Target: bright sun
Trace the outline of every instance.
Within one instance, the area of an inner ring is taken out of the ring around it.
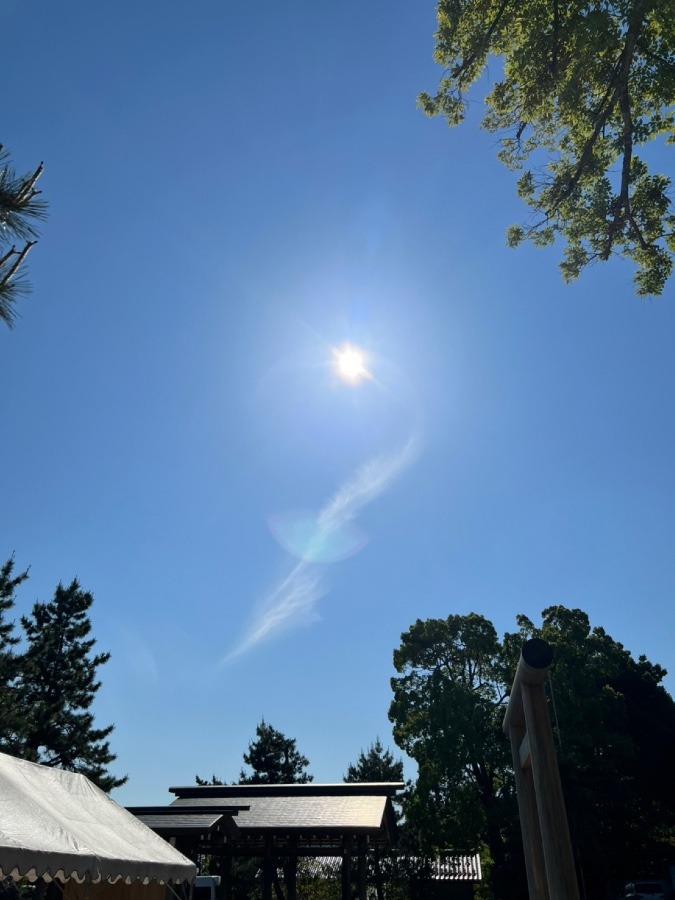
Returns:
[[[340,378],[352,384],[357,384],[363,380],[368,379],[372,377],[366,366],[366,358],[364,352],[357,347],[349,344],[344,344],[343,346],[332,350],[334,361],[335,369]]]

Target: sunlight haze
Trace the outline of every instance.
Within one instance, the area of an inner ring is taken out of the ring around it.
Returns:
[[[458,129],[424,116],[415,99],[443,76],[434,60],[435,2],[239,2],[235,0],[34,3],[9,0],[0,7],[5,72],[1,139],[19,173],[45,163],[40,186],[50,211],[26,264],[33,291],[19,302],[15,329],[0,328],[3,441],[0,563],[10,557],[31,576],[17,591],[16,620],[74,578],[96,598],[90,614],[98,653],[110,652],[93,709],[98,725],[112,724],[113,772],[130,778],[112,797],[123,804],[168,804],[168,787],[213,774],[233,782],[260,718],[295,740],[316,782],[336,782],[376,736],[399,757],[388,718],[394,649],[415,620],[480,612],[504,635],[520,612],[537,622],[548,605],[578,607],[633,653],[671,670],[665,685],[675,688],[675,280],[653,301],[634,296],[631,265],[617,258],[592,267],[569,286],[560,277],[561,246],[507,248],[506,228],[527,218],[512,173],[498,161],[495,137],[480,129],[483,95],[498,74],[490,71],[470,98],[467,119]],[[673,149],[651,149],[656,170],[673,173]]]

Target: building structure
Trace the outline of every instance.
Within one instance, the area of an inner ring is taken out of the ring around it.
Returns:
[[[382,783],[293,784],[273,785],[202,785],[169,788],[176,799],[167,807],[129,807],[129,811],[186,855],[194,859],[200,854],[214,859],[226,891],[233,859],[252,858],[261,861],[263,900],[271,900],[273,888],[279,888],[279,869],[283,869],[287,900],[297,900],[297,861],[307,857],[339,857],[341,861],[341,895],[346,900],[352,899],[352,869],[355,875],[358,900],[366,900],[366,861],[369,854],[376,859],[395,842],[396,818],[391,799],[405,786],[400,782]]]

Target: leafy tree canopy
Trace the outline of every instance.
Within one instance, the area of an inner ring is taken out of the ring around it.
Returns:
[[[248,749],[243,755],[244,763],[251,769],[251,773],[240,771],[239,784],[273,784],[308,783],[314,778],[305,771],[310,761],[296,749],[296,739],[290,739],[263,720],[256,727],[256,739],[250,743]]]
[[[102,729],[95,728],[91,706],[101,683],[96,680],[97,669],[109,659],[109,653],[91,655],[96,640],[89,637],[92,628],[88,613],[94,596],[82,590],[76,579],[66,588],[59,584],[50,603],[34,603],[30,616],[21,617],[22,635],[15,634],[15,622],[7,618],[15,606],[15,591],[28,577],[28,571],[14,573],[14,561],[11,557],[0,569],[0,750],[46,765],[56,766],[84,774],[107,791],[124,783],[127,778],[114,778],[106,768],[115,758],[106,739],[114,729],[112,725]]]
[[[288,738],[262,719],[256,727],[256,736],[243,755],[244,764],[250,768],[250,772],[241,770],[238,784],[303,784],[313,780],[306,770],[310,760],[298,752],[295,739]],[[231,861],[229,889],[230,895],[235,900],[246,900],[257,893],[257,879],[260,864],[255,860],[238,858]],[[275,857],[272,867],[275,894],[279,899],[284,896],[279,870],[283,870],[283,877],[287,885],[297,881],[297,857]],[[219,785],[225,783],[214,774],[209,781],[196,775],[197,785]]]
[[[20,669],[20,658],[15,651],[20,638],[15,635],[15,623],[7,617],[15,606],[15,589],[28,578],[28,571],[14,574],[14,558],[9,558],[0,569],[0,751],[11,753],[15,753],[17,748],[15,736],[21,730],[22,714],[16,683]]]
[[[374,743],[369,746],[365,753],[362,749],[356,763],[350,764],[344,777],[344,782],[403,782],[403,761],[395,758],[389,749],[385,749],[378,736]]]
[[[348,783],[403,782],[404,778],[404,765],[402,759],[395,759],[390,750],[384,748],[378,736],[365,752],[362,749],[356,762],[349,765],[343,780]],[[403,843],[400,829],[402,812],[400,796],[391,798],[396,821],[399,826],[398,842]]]
[[[200,786],[213,786],[222,785],[225,783],[213,773],[211,779],[206,779],[202,778],[197,774],[195,777],[196,784]]]
[[[541,626],[537,627],[525,616],[517,616],[518,632],[504,636],[505,654],[513,659],[517,648],[528,637],[542,637],[555,648],[550,683],[551,706],[566,803],[572,833],[588,862],[600,858],[620,867],[622,855],[649,849],[675,837],[675,774],[671,765],[675,754],[675,703],[662,685],[666,670],[641,656],[637,660],[601,627],[592,627],[584,611],[553,606],[543,610]]]
[[[252,770],[248,772],[241,769],[238,784],[283,784],[311,782],[314,778],[305,771],[310,761],[297,750],[295,739],[288,738],[263,720],[256,727],[256,738],[250,742],[247,750],[243,755],[244,763]],[[222,785],[227,783],[214,774],[209,780],[196,775],[196,783],[201,786],[212,785]]]
[[[14,560],[12,556],[0,568],[0,677],[5,675],[5,666],[13,656],[12,649],[19,642],[19,638],[14,635],[14,622],[7,619],[7,614],[13,609],[15,602],[15,589],[28,578],[28,570],[14,575]]]
[[[418,620],[401,636],[401,646],[394,653],[394,666],[399,675],[391,681],[394,696],[389,711],[395,741],[418,765],[418,778],[403,798],[407,843],[417,843],[424,852],[431,853],[451,847],[461,851],[476,851],[485,841],[500,873],[509,871],[504,824],[514,820],[515,805],[509,772],[510,754],[501,734],[506,670],[495,628],[485,617],[473,613],[467,616],[452,615],[445,619]]]
[[[36,186],[43,169],[42,162],[33,172],[26,175],[17,175],[9,160],[9,154],[0,143],[0,318],[9,328],[13,326],[16,315],[14,306],[18,297],[27,293],[31,287],[22,276],[21,268],[37,237],[36,221],[45,218],[47,205],[41,200]]]
[[[493,624],[477,614],[419,621],[402,635],[401,646],[394,653],[393,699],[389,713],[396,743],[417,762],[420,776],[404,800],[404,815],[424,849],[476,849],[484,842],[492,860],[495,893],[503,898],[522,896],[522,860],[509,747],[501,728],[506,702],[523,642],[530,637],[542,637],[554,646],[549,699],[572,838],[578,849],[587,884],[600,890],[608,876],[619,874],[645,850],[675,841],[675,776],[672,765],[675,748],[675,704],[661,684],[666,670],[640,656],[637,660],[601,628],[592,627],[585,612],[556,605],[544,610],[539,628],[526,616],[517,616],[518,630],[498,640]]]
[[[101,683],[97,679],[97,669],[111,657],[109,653],[91,654],[96,641],[90,637],[91,625],[88,613],[93,601],[92,594],[82,590],[76,579],[66,587],[59,583],[50,603],[34,603],[30,616],[22,617],[21,622],[26,640],[26,648],[21,660],[21,672],[18,685],[24,716],[21,731],[22,756],[40,763],[80,772],[107,791],[124,784],[127,779],[113,777],[106,768],[115,760],[107,739],[115,727],[95,728],[91,706]]]
[[[675,251],[675,221],[670,196],[670,178],[650,172],[646,161],[637,155],[638,148],[659,136],[675,143],[675,20],[671,0],[438,0],[435,58],[446,70],[435,96],[421,93],[419,101],[427,115],[444,115],[451,126],[463,121],[467,105],[466,92],[481,77],[493,55],[503,60],[503,76],[488,94],[484,128],[500,136],[500,160],[512,169],[525,169],[518,182],[518,193],[532,209],[530,223],[509,228],[508,243],[514,247],[527,238],[537,245],[550,244],[560,235],[566,242],[561,271],[566,282],[575,279],[586,265],[619,253],[638,265],[634,280],[638,295],[660,295],[672,269],[672,256]]]

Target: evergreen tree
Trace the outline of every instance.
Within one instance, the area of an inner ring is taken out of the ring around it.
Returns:
[[[81,589],[76,579],[67,587],[59,584],[50,603],[34,603],[31,616],[20,619],[28,643],[23,658],[20,686],[25,717],[22,756],[47,765],[56,766],[84,774],[106,791],[123,784],[127,778],[115,778],[106,768],[117,757],[111,752],[107,739],[115,727],[95,728],[91,706],[101,683],[96,680],[97,669],[108,661],[110,653],[91,654],[96,640],[89,637],[91,627],[88,612],[93,602],[92,594]]]
[[[295,739],[288,738],[263,720],[256,727],[256,739],[249,744],[248,751],[243,754],[244,763],[252,770],[250,775],[241,770],[239,780],[240,784],[302,784],[310,782],[314,779],[305,771],[310,761],[297,751]],[[279,898],[283,898],[284,894],[278,874],[278,867],[282,868],[285,885],[295,884],[297,877],[297,857],[281,857],[273,861],[272,869],[275,894]]]
[[[18,297],[30,291],[30,286],[22,276],[21,268],[35,241],[38,233],[33,220],[45,218],[46,204],[38,198],[37,182],[43,170],[42,162],[31,174],[17,176],[9,161],[9,155],[0,143],[0,318],[11,329],[16,315],[14,305]],[[19,242],[18,248],[14,240]]]
[[[195,777],[195,781],[198,786],[215,786],[222,785],[225,783],[214,774],[212,776],[210,780],[201,778],[198,774]]]
[[[385,750],[378,736],[374,743],[370,745],[365,753],[361,750],[357,762],[349,765],[343,780],[347,782],[403,782],[403,760],[396,760],[389,749]]]
[[[302,784],[312,781],[312,776],[307,773],[308,759],[297,751],[295,740],[288,738],[263,720],[256,727],[256,739],[250,742],[247,750],[243,755],[244,763],[251,768],[250,774],[241,769],[238,784]],[[255,895],[259,864],[255,860],[236,858],[231,863],[229,891],[233,900],[246,900]],[[297,859],[293,857],[274,858],[272,868],[275,893],[278,898],[284,896],[278,869],[282,868],[286,884],[295,884],[297,877]],[[209,781],[196,775],[196,783],[202,786],[224,784],[215,774]]]
[[[349,765],[343,781],[349,783],[404,782],[403,761],[395,758],[389,749],[385,749],[378,736],[373,744],[369,746],[365,753],[362,749],[356,763]],[[400,825],[401,815],[401,802],[395,798],[391,798],[397,824]]]
[[[249,744],[248,751],[243,754],[244,763],[252,769],[251,775],[241,770],[239,780],[239,784],[286,784],[311,782],[314,778],[305,771],[310,761],[296,750],[296,739],[290,739],[263,720],[256,726],[256,739]]]
[[[14,649],[19,640],[14,634],[14,621],[7,618],[14,606],[15,600],[14,594],[17,587],[28,578],[27,570],[14,576],[14,558],[9,558],[0,569],[0,751],[13,753],[16,749],[16,736],[20,730],[22,719],[20,706],[17,694],[16,682],[19,672],[20,657],[17,656]]]

